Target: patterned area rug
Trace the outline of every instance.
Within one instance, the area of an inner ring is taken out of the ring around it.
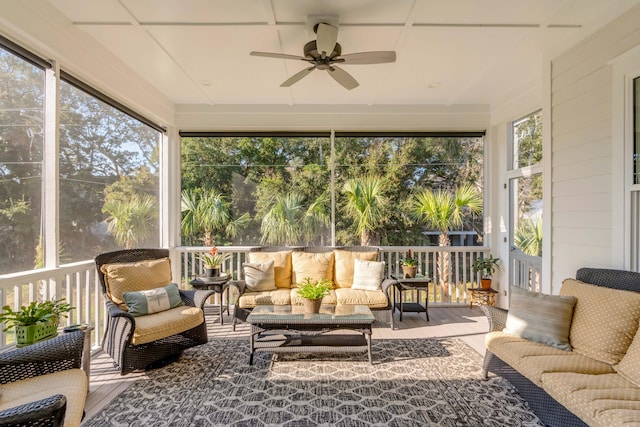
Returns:
[[[507,381],[495,376],[486,381],[481,379],[481,357],[463,342],[455,339],[415,339],[411,340],[373,340],[374,365],[369,365],[366,355],[283,355],[257,354],[253,367],[248,365],[248,340],[213,340],[205,345],[186,350],[178,361],[166,367],[148,372],[148,377],[135,382],[99,413],[82,426],[351,426],[541,426],[538,418],[533,414]]]

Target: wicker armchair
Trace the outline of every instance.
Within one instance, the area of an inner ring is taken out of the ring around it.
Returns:
[[[108,297],[104,274],[101,270],[102,265],[117,263],[128,263],[140,261],[160,259],[168,257],[169,251],[165,249],[131,249],[100,254],[95,259],[99,279],[101,284],[108,316],[107,326],[103,340],[103,349],[113,358],[115,366],[119,368],[122,375],[134,371],[148,369],[165,365],[179,357],[183,349],[206,343],[208,340],[207,335],[206,322],[203,321],[195,327],[174,335],[163,337],[154,341],[137,345],[133,343],[133,337],[136,326],[136,317],[123,310]],[[196,307],[202,310],[205,302],[215,292],[211,291],[180,290],[180,296],[185,306]]]
[[[0,426],[59,426],[63,425],[76,426],[81,423],[87,388],[86,374],[80,370],[84,338],[83,331],[61,334],[54,338],[25,347],[12,350],[0,354],[0,384],[2,384],[2,396],[0,400]]]

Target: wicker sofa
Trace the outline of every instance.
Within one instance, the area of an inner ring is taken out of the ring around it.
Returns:
[[[619,270],[583,268],[577,271],[576,279],[565,279],[558,297],[551,304],[570,304],[567,322],[558,321],[558,313],[565,308],[549,311],[549,296],[540,295],[529,302],[530,312],[538,311],[542,320],[532,321],[526,312],[516,310],[512,288],[510,314],[505,310],[485,306],[481,307],[489,319],[490,331],[487,335],[484,374],[489,371],[508,379],[544,423],[551,426],[593,426],[640,425],[640,333],[637,328],[640,318],[640,274]],[[565,328],[569,352],[544,343],[547,338],[536,335],[543,328],[556,328],[556,332]],[[529,319],[524,328],[539,330],[530,333],[514,334],[513,324]],[[575,303],[570,305],[571,297]]]
[[[240,280],[230,281],[230,286],[235,287],[239,295],[234,314],[233,323],[234,331],[237,320],[245,321],[252,309],[259,305],[302,305],[302,300],[296,293],[296,283],[307,277],[318,279],[322,278],[333,280],[334,288],[329,295],[323,298],[322,304],[332,305],[351,304],[367,305],[372,311],[389,311],[391,307],[388,291],[394,280],[380,278],[378,289],[374,290],[353,289],[355,260],[377,262],[380,250],[376,247],[321,247],[266,247],[254,248],[247,256],[247,263],[263,263],[274,262],[275,287],[271,290],[259,291],[250,289],[243,274]]]

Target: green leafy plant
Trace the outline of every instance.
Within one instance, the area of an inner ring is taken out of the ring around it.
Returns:
[[[404,257],[401,261],[401,265],[404,265],[408,267],[416,267],[418,264],[418,259],[413,257],[410,249],[406,254],[405,259]]]
[[[297,283],[297,293],[300,297],[311,300],[316,300],[320,299],[329,294],[332,288],[332,284],[331,280],[325,279],[317,280],[313,280],[307,277],[301,282]]]
[[[480,272],[482,279],[490,279],[495,272],[495,271],[499,269],[499,258],[493,258],[491,254],[487,257],[479,258],[473,261],[472,266],[472,270],[477,273]]]
[[[26,326],[58,320],[62,317],[67,317],[67,313],[74,309],[68,303],[64,302],[64,298],[59,300],[39,302],[32,302],[27,306],[22,306],[20,310],[15,311],[8,305],[3,307],[3,312],[0,316],[0,321],[5,324],[4,332],[16,326]]]
[[[199,259],[204,263],[205,267],[214,268],[219,266],[223,264],[228,258],[228,254],[217,254],[217,249],[214,245],[209,254],[199,255]]]

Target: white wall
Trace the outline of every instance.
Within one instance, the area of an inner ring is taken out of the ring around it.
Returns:
[[[623,233],[621,229],[624,223],[616,212],[620,211],[614,203],[621,200],[620,195],[624,190],[623,183],[615,178],[621,159],[615,158],[624,152],[618,148],[625,142],[619,138],[613,139],[614,115],[614,81],[611,62],[618,56],[640,44],[640,6],[637,6],[601,29],[585,40],[552,61],[551,86],[552,225],[552,256],[550,280],[555,294],[565,277],[574,277],[576,269],[582,266],[624,268],[624,262],[619,256],[621,243],[615,236]]]

